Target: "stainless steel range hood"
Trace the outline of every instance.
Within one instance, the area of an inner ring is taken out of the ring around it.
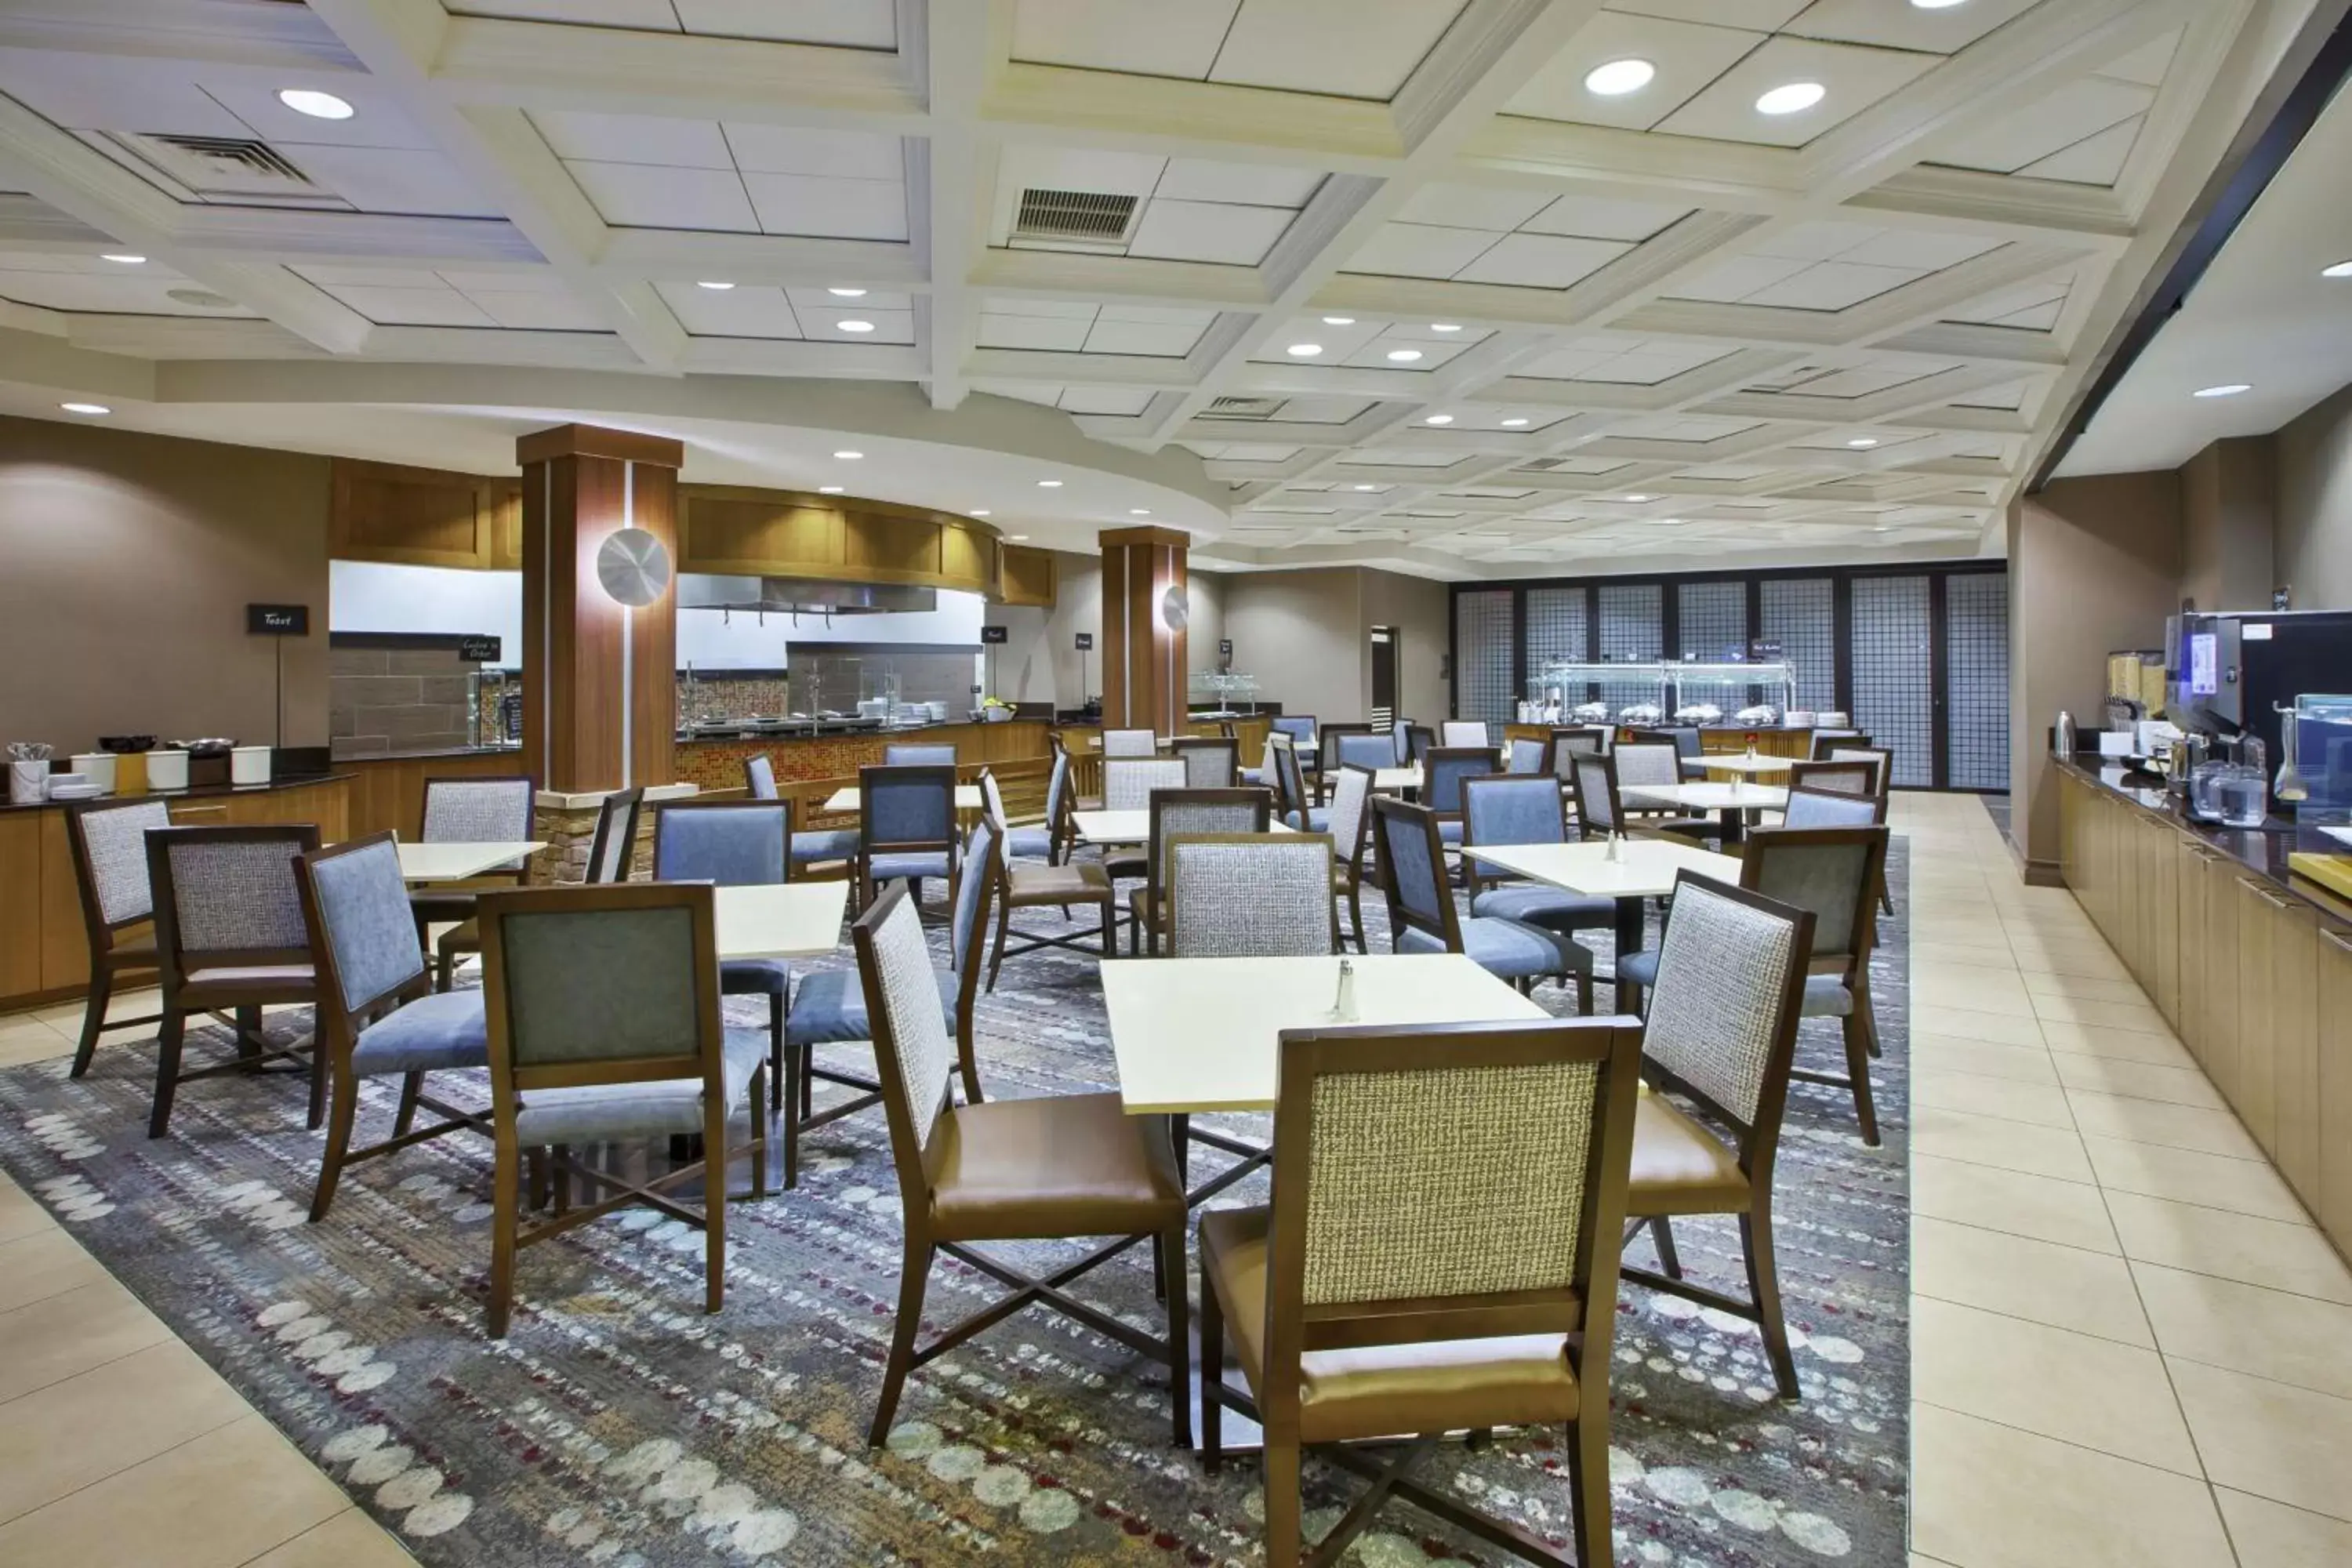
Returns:
[[[681,574],[677,580],[677,607],[681,610],[711,610],[828,616],[869,615],[934,611],[937,607],[937,590],[931,588],[730,574]]]

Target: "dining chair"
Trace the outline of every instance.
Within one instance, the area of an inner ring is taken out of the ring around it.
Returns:
[[[1822,761],[1793,762],[1786,776],[1790,788],[1807,788],[1876,799],[1875,769],[1868,761]]]
[[[420,838],[424,843],[524,841],[532,838],[537,790],[527,776],[427,778],[425,782]],[[459,961],[479,951],[478,930],[470,923],[478,889],[437,888],[415,889],[408,894],[421,940],[434,924],[452,924],[435,945],[441,989],[448,989]],[[483,877],[523,884],[530,880],[530,860],[520,858],[483,873]]]
[[[266,1071],[268,1063],[307,1058],[310,1083],[307,1126],[315,1131],[325,1119],[326,1062],[310,1034],[287,1046],[272,1046],[265,1032],[263,1008],[271,1005],[309,1005],[316,999],[316,974],[293,868],[294,858],[320,845],[316,825],[173,826],[147,831],[143,842],[153,907],[162,1000],[155,1088],[149,1137],[165,1136],[178,1085],[211,1077]],[[182,1059],[186,1018],[190,1013],[205,1014],[231,1029],[236,1055],[226,1061],[183,1071]]]
[[[1068,754],[1056,749],[1049,768],[1042,825],[1009,827],[1005,842],[1008,858],[1042,858],[1049,864],[1059,864],[1067,858],[1071,837],[1072,769]],[[983,770],[982,778],[984,788],[995,792],[999,787],[992,773]]]
[[[1336,859],[1328,835],[1204,833],[1175,833],[1165,843],[1168,950],[1173,957],[1318,956],[1339,952],[1336,910],[1331,894]]]
[[[885,743],[883,753],[883,766],[957,766],[957,748],[951,743]]]
[[[1479,721],[1447,721],[1442,722],[1440,737],[1442,745],[1448,748],[1463,748],[1473,747],[1492,749],[1486,722]]]
[[[1838,748],[1870,749],[1874,742],[1870,734],[1857,731],[1831,731],[1816,730],[1811,734],[1809,755],[1813,760],[1831,760],[1832,752]]]
[[[1549,770],[1565,786],[1572,787],[1574,777],[1573,758],[1579,754],[1601,754],[1605,749],[1601,737],[1592,730],[1585,728],[1553,728],[1549,733]]]
[[[1073,860],[1043,863],[1013,861],[1009,855],[997,857],[992,874],[997,921],[995,945],[988,968],[987,989],[992,994],[1004,959],[1056,947],[1085,952],[1080,944],[1088,934],[1082,928],[1055,936],[1011,926],[1015,910],[1059,907],[1066,922],[1075,905],[1093,905],[1098,911],[1097,957],[1115,957],[1116,899],[1112,879],[1102,863]],[[981,781],[992,835],[1010,847],[1021,830],[1007,827],[1002,798],[992,773],[983,771]],[[965,879],[974,876],[968,849]],[[1009,945],[1017,937],[1023,945]]]
[[[1674,745],[1656,742],[1619,743],[1604,758],[1614,787],[1614,819],[1641,831],[1712,841],[1722,837],[1722,826],[1707,816],[1675,816],[1664,807],[1625,807],[1624,795],[1642,786],[1671,786],[1682,784],[1680,753]]]
[[[1274,731],[1269,729],[1258,766],[1255,768],[1245,768],[1241,771],[1239,781],[1243,785],[1273,789],[1277,788],[1274,753]]]
[[[1235,787],[1238,774],[1237,746],[1231,739],[1178,738],[1171,743],[1174,756],[1185,763],[1187,786],[1197,788]]]
[[[1145,886],[1129,892],[1130,955],[1146,951],[1158,956],[1167,917],[1165,892],[1168,883],[1168,843],[1177,834],[1265,834],[1270,821],[1271,797],[1263,790],[1236,788],[1229,789],[1166,789],[1154,792],[1150,799]]]
[[[1392,721],[1390,730],[1393,755],[1400,764],[1411,756],[1410,744],[1410,732],[1415,726],[1410,719],[1399,718]]]
[[[69,1076],[78,1079],[88,1072],[102,1033],[159,1024],[160,1013],[110,1021],[106,1016],[113,992],[125,976],[156,974],[160,963],[152,931],[126,939],[125,933],[151,922],[153,906],[144,840],[148,831],[172,826],[167,803],[157,798],[93,801],[68,805],[64,816],[88,943],[90,977],[82,1026]]]
[[[1567,843],[1566,813],[1557,783],[1549,773],[1530,776],[1495,775],[1467,779],[1463,784],[1465,847]],[[1583,929],[1613,927],[1618,906],[1612,898],[1583,896],[1498,871],[1465,854],[1461,861],[1471,915],[1513,920],[1563,935]]]
[[[1634,1161],[1639,1032],[1618,1023],[1559,1021],[1320,1028],[1281,1032],[1270,1206],[1209,1210],[1200,1219],[1202,1467],[1221,1468],[1223,1410],[1234,1407],[1263,1428],[1265,1562],[1287,1567],[1302,1561],[1300,1456],[1308,1446],[1371,1484],[1317,1546],[1312,1563],[1336,1563],[1391,1493],[1443,1521],[1531,1561],[1602,1568],[1612,1562],[1609,1376],[1630,1168]],[[1529,1531],[1473,1507],[1484,1489],[1419,1483],[1411,1475],[1451,1433],[1467,1431],[1474,1449],[1495,1426],[1560,1427],[1570,1558]],[[1410,1435],[1412,1441],[1384,1460],[1346,1444]],[[1229,1341],[1246,1394],[1223,1375]]]
[[[1185,787],[1188,770],[1181,759],[1154,757],[1147,759],[1107,759],[1104,764],[1105,788],[1104,808],[1109,811],[1147,810],[1152,795],[1160,789]]]
[[[1376,777],[1372,770],[1348,765],[1340,770],[1327,815],[1327,828],[1334,847],[1332,872],[1334,899],[1346,899],[1352,938],[1360,953],[1369,952],[1361,909],[1361,891],[1367,874],[1364,852],[1369,837],[1369,805]]]
[[[1395,742],[1390,734],[1366,731],[1340,733],[1337,738],[1333,779],[1335,788],[1337,770],[1350,766],[1377,770],[1398,766]]]
[[[1101,731],[1100,740],[1101,752],[1105,758],[1150,758],[1157,755],[1157,738],[1152,729],[1107,729]]]
[[[487,1117],[425,1094],[428,1073],[487,1068],[488,1046],[483,992],[436,990],[425,953],[417,942],[394,834],[386,832],[307,852],[294,861],[295,880],[318,978],[313,1026],[329,1068],[330,1113],[320,1168],[309,1218],[318,1223],[329,1211],[344,1167],[464,1130],[492,1135]],[[403,1084],[390,1138],[356,1150],[352,1147],[361,1080],[397,1076]],[[420,1106],[442,1120],[420,1131],[413,1126]]]
[[[1317,720],[1313,715],[1284,714],[1274,717],[1270,722],[1270,733],[1286,734],[1296,742],[1303,742],[1313,740],[1318,732]]]
[[[780,798],[772,759],[765,753],[757,753],[744,759],[743,769],[747,794],[752,800],[772,801]]]
[[[1671,919],[1658,949],[1643,1043],[1643,1077],[1693,1102],[1704,1117],[1726,1129],[1728,1142],[1661,1092],[1639,1096],[1625,1213],[1630,1226],[1653,1232],[1661,1271],[1623,1267],[1623,1279],[1759,1324],[1779,1391],[1791,1400],[1801,1395],[1782,1310],[1770,1218],[1774,1163],[1786,1102],[1813,925],[1812,914],[1685,871],[1678,873]],[[1738,1218],[1749,1292],[1745,1300],[1685,1279],[1671,1231],[1675,1216],[1725,1214]]]
[[[1276,795],[1285,824],[1301,831],[1328,831],[1328,808],[1312,804],[1298,751],[1286,741],[1276,741],[1277,785]]]
[[[1873,768],[1873,792],[1881,804],[1881,821],[1885,820],[1895,763],[1892,749],[1873,746],[1867,734],[1830,747],[1827,761],[1835,763],[1868,763]],[[1889,914],[1894,912],[1890,889],[1882,884],[1878,899],[1879,907]]]
[[[783,1123],[785,1186],[797,1185],[797,1140],[802,1133],[860,1112],[883,1101],[883,1081],[817,1060],[816,1047],[875,1039],[866,991],[856,969],[844,967],[812,972],[802,980],[785,1028],[799,1094]],[[950,967],[932,971],[943,1023],[955,1043],[958,1066],[967,1100],[976,1103],[982,1098],[977,1067],[975,1005],[991,900],[1000,893],[1005,872],[1002,816],[985,812],[974,826],[954,889],[950,924]],[[814,1088],[819,1079],[854,1089],[851,1098],[820,1109],[814,1105]]]
[[[719,983],[713,887],[658,881],[603,886],[538,888],[485,893],[480,902],[495,1167],[487,1327],[490,1339],[505,1338],[511,1316],[518,1252],[636,1202],[705,1231],[705,1312],[716,1313],[723,1302],[727,1173],[735,1158],[749,1155],[753,1197],[764,1195],[766,1142],[761,1125],[770,1043],[760,1031],[726,1028]],[[610,1163],[579,1159],[574,1152],[598,1144],[657,1142],[699,1137],[702,1157],[643,1181],[630,1180]],[[561,1200],[553,1215],[525,1231],[520,1215],[523,1150],[556,1149]],[[688,1183],[701,1187],[698,1205],[671,1194]],[[744,1137],[730,1137],[739,1116],[748,1123]]]
[[[909,879],[913,896],[919,908],[924,879],[950,880],[954,875],[957,841],[955,798],[957,770],[953,765],[931,764],[903,766],[883,765],[860,769],[861,809],[857,863],[858,907],[869,905],[883,881]]]
[[[1458,847],[1463,839],[1462,793],[1464,780],[1497,773],[1496,752],[1487,747],[1440,747],[1430,752],[1425,763],[1421,803],[1435,814],[1441,840],[1447,847]]]
[[[601,803],[588,858],[583,869],[583,880],[593,884],[616,883],[630,880],[645,795],[641,786],[607,793]]]
[[[1528,775],[1548,773],[1549,740],[1521,739],[1509,740],[1504,771],[1509,774]]]
[[[1392,951],[1399,953],[1464,952],[1485,970],[1528,993],[1539,979],[1574,980],[1580,1014],[1591,1012],[1592,954],[1581,946],[1551,931],[1496,916],[1459,916],[1445,878],[1437,817],[1431,808],[1382,795],[1372,797],[1373,828],[1390,918]]]
[[[1407,764],[1417,767],[1425,767],[1428,753],[1436,746],[1434,732],[1429,725],[1411,724],[1406,729],[1406,743],[1402,754]]]
[[[1696,726],[1679,725],[1666,727],[1660,731],[1674,745],[1677,759],[1678,777],[1699,778],[1706,776],[1701,732]]]
[[[1876,826],[1884,822],[1885,805],[1865,793],[1790,784],[1780,826],[1795,828]]]
[[[1316,787],[1310,798],[1320,805],[1336,780],[1336,773],[1341,763],[1340,747],[1343,738],[1351,735],[1373,735],[1375,727],[1367,722],[1333,722],[1325,724],[1318,731],[1314,783]]]
[[[1170,1367],[1173,1435],[1180,1447],[1191,1438],[1185,1257],[1186,1198],[1167,1121],[1159,1116],[1129,1116],[1116,1092],[949,1103],[956,1057],[937,1002],[929,953],[915,908],[895,886],[851,929],[880,1072],[904,1228],[898,1304],[886,1371],[868,1435],[871,1446],[884,1443],[908,1375],[1029,1304],[1042,1305]],[[1148,1237],[1156,1243],[1168,1331],[1160,1341],[1068,1293],[1065,1287]],[[920,1344],[929,1275],[940,1252],[1012,1289]],[[1118,1238],[1041,1279],[972,1245],[980,1242],[1075,1239],[1095,1235]]]

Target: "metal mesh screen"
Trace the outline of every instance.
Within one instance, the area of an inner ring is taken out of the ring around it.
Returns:
[[[1456,715],[1463,720],[1484,720],[1497,737],[1514,714],[1516,695],[1512,688],[1516,632],[1513,615],[1513,595],[1507,589],[1460,594],[1454,599],[1454,659]]]
[[[1527,664],[1530,683],[1541,679],[1544,664],[1555,660],[1584,661],[1590,658],[1590,592],[1583,586],[1569,588],[1532,589],[1525,596]],[[1562,701],[1570,706],[1588,700],[1586,685],[1579,683],[1562,692]]]
[[[1662,657],[1662,585],[1654,584],[1601,584],[1597,590],[1600,654],[1603,660],[1655,660]],[[1601,698],[1614,710],[1631,703],[1652,703],[1659,700],[1655,682],[1601,682]]]
[[[1741,581],[1684,583],[1677,589],[1679,658],[1706,661],[1745,659],[1747,654],[1746,586]]]
[[[1894,753],[1894,784],[1925,788],[1933,783],[1929,578],[1919,576],[1861,577],[1853,581],[1852,658],[1854,725]]]
[[[2002,790],[2009,788],[2009,579],[2004,574],[1954,574],[1946,579],[1948,704],[1947,710],[1948,788]]]
[[[1780,642],[1797,675],[1795,707],[1816,711],[1835,708],[1834,588],[1831,579],[1766,579],[1760,584],[1760,621],[1757,637]]]

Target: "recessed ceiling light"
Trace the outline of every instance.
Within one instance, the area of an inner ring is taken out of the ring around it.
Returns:
[[[969,515],[975,517],[987,517],[992,515],[990,509],[972,509]]]
[[[147,258],[140,255],[119,253],[102,254],[100,259],[116,264],[134,266],[143,264]]]
[[[723,291],[731,289],[736,286],[732,281],[721,280],[699,280],[698,286],[702,289],[716,291]]]
[[[1360,492],[1370,492],[1374,491],[1378,489],[1377,485],[1370,483],[1360,483],[1353,486],[1354,490]]]
[[[1818,82],[1804,81],[1787,84],[1768,90],[1755,101],[1758,111],[1769,116],[1780,116],[1800,112],[1816,106],[1826,95],[1826,89]]]
[[[1891,531],[1889,526],[1885,525],[1879,525],[1873,528],[1874,533],[1884,533]]]
[[[1386,358],[1393,363],[1410,363],[1418,361],[1423,357],[1422,351],[1410,349],[1400,349],[1388,352]]]
[[[103,416],[110,414],[111,410],[108,405],[85,402],[67,402],[59,405],[63,411],[84,416]]]
[[[1431,323],[1430,331],[1441,333],[1450,333],[1456,332],[1462,330],[1459,323]]]
[[[353,107],[347,101],[334,95],[319,90],[301,89],[286,89],[276,95],[286,107],[306,116],[332,121],[347,120],[354,115]]]
[[[1867,437],[1856,437],[1849,440],[1846,444],[1851,448],[1862,449],[1872,448],[1879,444],[1878,439]]]
[[[860,334],[872,332],[875,329],[875,324],[868,321],[852,319],[840,321],[835,323],[837,330],[848,333]]]
[[[827,289],[830,294],[836,297],[852,299],[864,297],[868,291],[862,288],[849,288],[835,287]]]
[[[2223,384],[2199,389],[2191,395],[2200,399],[2212,399],[2234,396],[2251,390],[2250,384]]]
[[[1645,503],[1654,498],[1646,494],[1633,493],[1627,495],[1623,498],[1625,501],[1633,503]]]
[[[1424,423],[1431,426],[1444,426],[1452,424],[1454,416],[1444,414],[1437,414],[1426,416]]]
[[[1008,534],[1004,536],[1009,542],[1025,542],[1031,537],[1024,532],[1017,534]]]
[[[1499,422],[1502,427],[1508,428],[1520,428],[1528,426],[1531,422],[1528,418],[1521,416],[1506,417]]]
[[[1588,89],[1597,95],[1613,97],[1635,92],[1647,86],[1655,78],[1655,68],[1652,62],[1639,58],[1625,58],[1606,63],[1596,68],[1587,74],[1583,81]]]
[[[1955,7],[1967,0],[1910,0],[1914,7],[1927,10],[1937,10]]]
[[[1322,353],[1323,348],[1319,343],[1304,342],[1288,345],[1286,352],[1290,356],[1305,358],[1317,356]]]
[[[837,485],[821,486],[818,493],[824,494],[837,494],[844,493],[845,487]]]
[[[1064,481],[1057,479],[1047,479],[1037,481],[1039,488],[1063,488]]]
[[[1150,509],[1131,508],[1129,515],[1140,517],[1150,515]]]
[[[1343,316],[1324,316],[1321,320],[1326,324],[1339,326],[1344,326],[1355,324],[1355,318]]]
[[[2346,260],[2329,266],[2322,269],[2322,276],[2330,279],[2352,278],[2352,260]]]

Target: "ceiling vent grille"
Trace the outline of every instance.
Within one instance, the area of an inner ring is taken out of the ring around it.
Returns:
[[[1282,397],[1234,395],[1219,395],[1213,397],[1203,414],[1204,418],[1263,421],[1272,418],[1286,401]]]
[[[340,197],[317,184],[295,164],[264,142],[252,139],[144,133],[117,135],[116,140],[150,168],[201,196],[343,205]]]
[[[1140,205],[1138,195],[1125,194],[1030,188],[1023,189],[1012,236],[1013,239],[1116,247],[1125,244]]]

